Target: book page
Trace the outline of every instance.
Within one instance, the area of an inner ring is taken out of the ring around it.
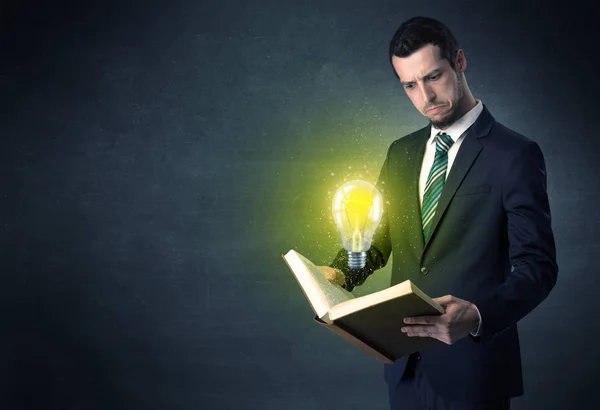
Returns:
[[[329,309],[338,304],[354,298],[354,295],[341,287],[341,286],[326,279],[322,271],[308,259],[296,252],[298,256],[309,270],[312,276],[316,281],[320,289],[323,293],[328,305]]]
[[[331,308],[329,318],[334,320],[339,318],[367,308],[387,301],[393,299],[414,293],[420,298],[439,312],[443,314],[445,309],[423,292],[409,280],[405,281],[383,290],[346,301],[338,305]]]
[[[290,250],[284,257],[290,268],[296,277],[305,294],[318,317],[322,318],[326,316],[330,308],[338,304],[354,298],[354,295],[338,285],[327,280],[321,270],[309,260],[294,250]]]

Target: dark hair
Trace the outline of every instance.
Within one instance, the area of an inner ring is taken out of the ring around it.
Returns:
[[[454,70],[455,68],[455,60],[457,52],[460,47],[456,39],[447,26],[433,18],[418,16],[410,19],[401,24],[395,33],[390,43],[389,50],[389,57],[391,65],[393,56],[402,57],[407,57],[427,44],[431,44],[440,47],[441,57],[447,59]]]

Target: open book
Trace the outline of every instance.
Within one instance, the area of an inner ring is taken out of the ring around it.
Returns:
[[[433,344],[442,343],[436,339],[425,337],[410,337],[401,331],[405,317],[425,315],[439,315],[444,313],[444,308],[433,300],[408,280],[383,290],[359,297],[355,296],[340,286],[327,280],[321,270],[309,260],[294,250],[290,250],[287,254],[281,255],[296,278],[315,313],[315,320],[322,325],[381,362],[392,363],[399,358],[422,349]]]

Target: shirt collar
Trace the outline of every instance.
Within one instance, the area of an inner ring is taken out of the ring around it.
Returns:
[[[471,126],[474,124],[478,117],[481,113],[483,109],[483,105],[480,100],[476,100],[477,104],[468,112],[461,117],[453,124],[445,130],[436,129],[432,124],[431,129],[430,138],[428,143],[435,144],[435,136],[441,131],[447,134],[451,137],[455,143],[461,135]]]

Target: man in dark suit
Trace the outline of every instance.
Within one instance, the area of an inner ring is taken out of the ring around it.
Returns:
[[[377,183],[386,204],[383,218],[374,236],[365,267],[354,271],[347,267],[348,253],[342,249],[329,267],[321,267],[328,279],[338,282],[350,291],[376,270],[384,267],[393,251],[392,285],[409,279],[443,306],[446,312],[440,316],[414,318],[398,328],[413,337],[432,337],[444,342],[398,360],[384,369],[392,409],[509,409],[510,398],[524,394],[517,322],[544,300],[556,283],[558,270],[546,184],[545,160],[538,144],[498,123],[481,101],[474,99],[465,79],[466,59],[455,38],[445,25],[431,18],[415,17],[400,25],[390,44],[390,61],[401,85],[417,110],[431,121],[428,126],[393,142],[390,146]]]

